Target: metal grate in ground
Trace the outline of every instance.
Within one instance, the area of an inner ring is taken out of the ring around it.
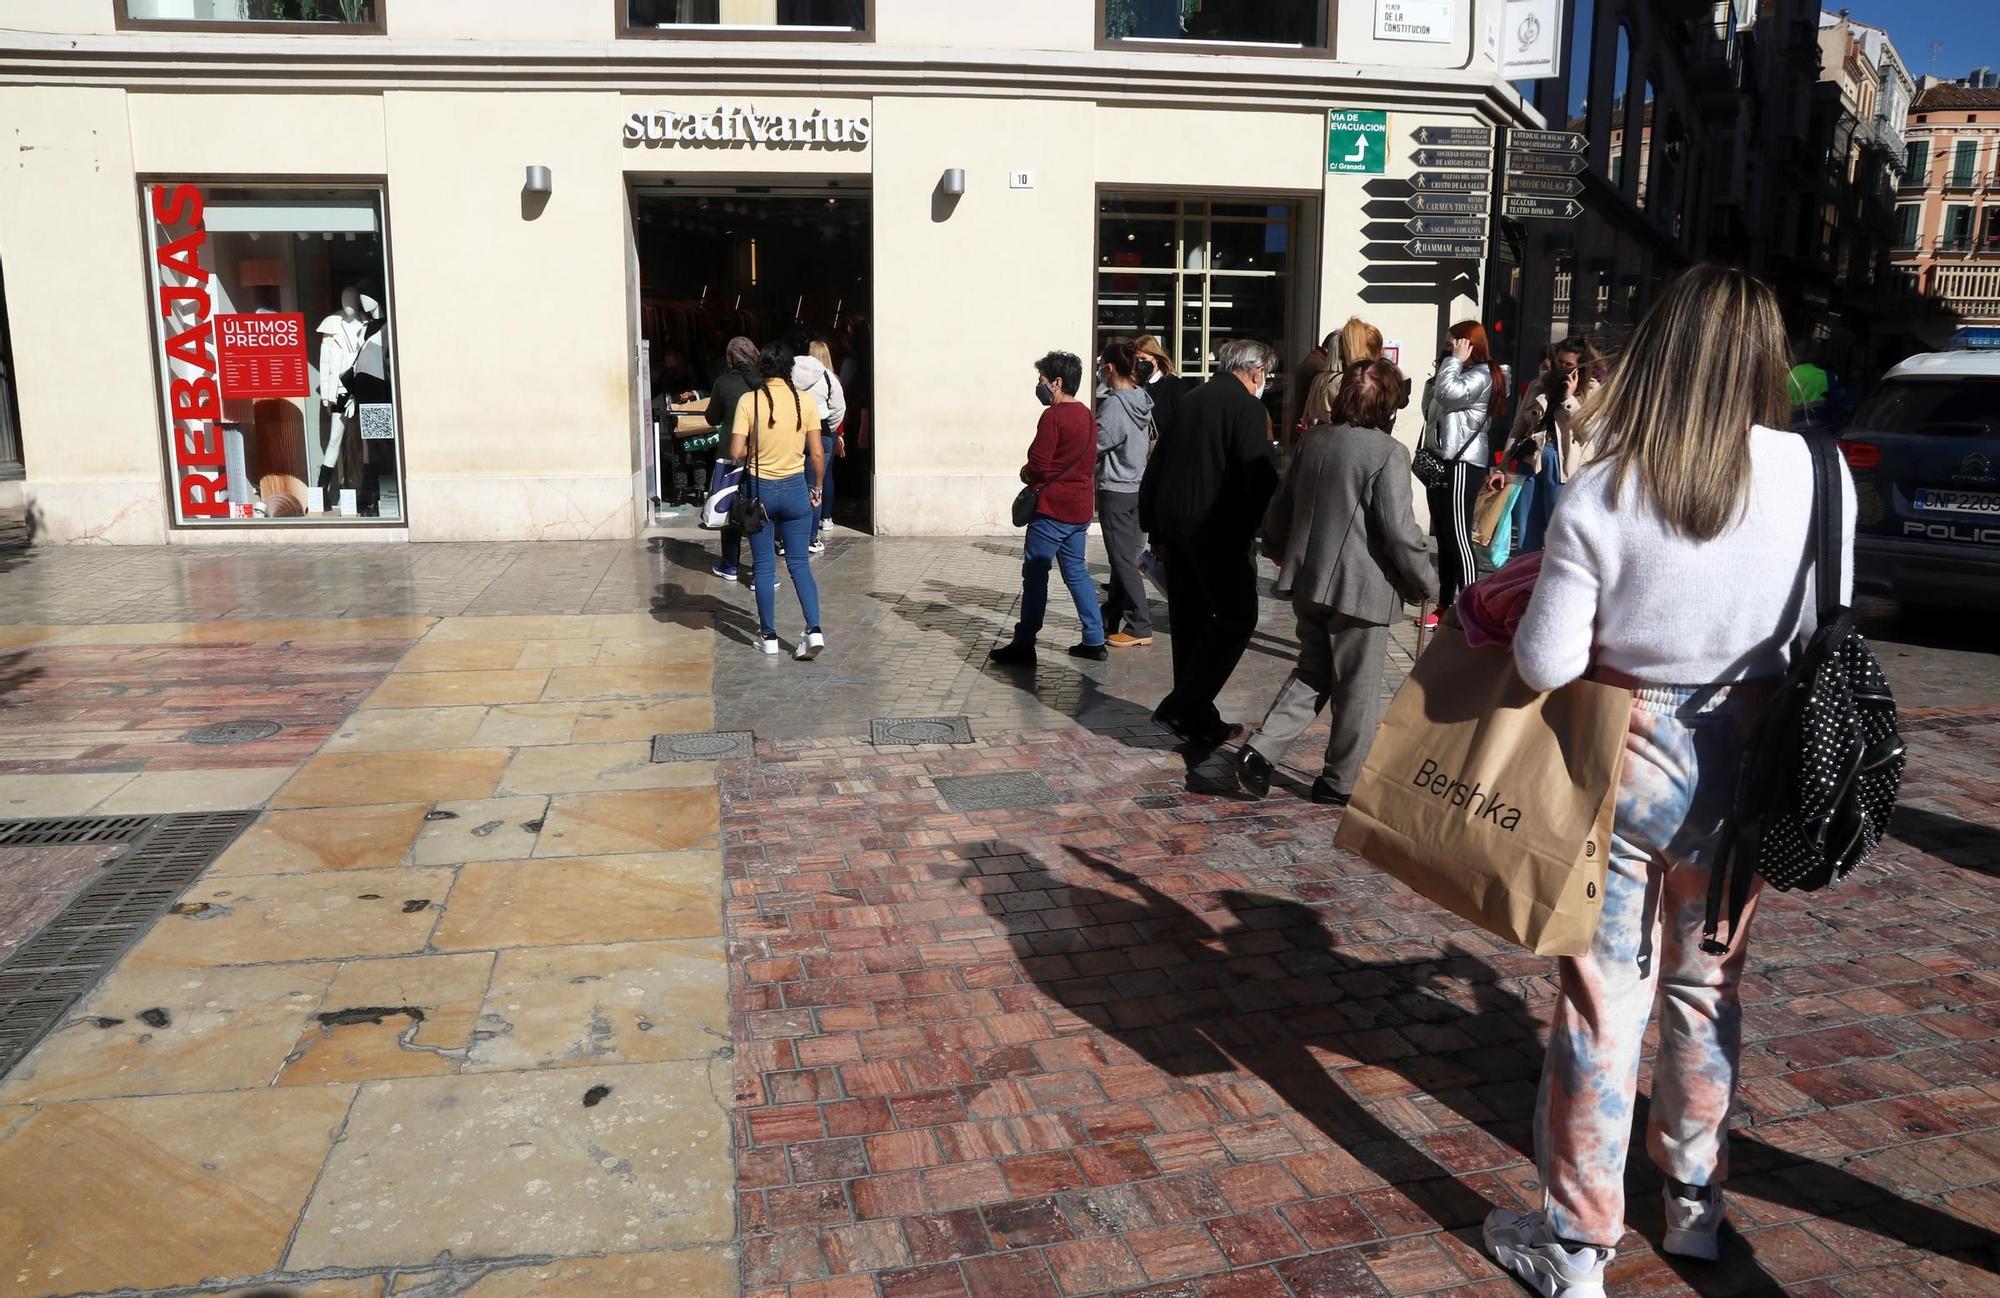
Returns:
[[[871,743],[878,746],[889,745],[972,744],[974,740],[969,715],[907,718],[875,718],[870,721]]]
[[[755,735],[749,731],[708,731],[654,735],[651,760],[655,763],[672,763],[755,757]]]
[[[0,846],[21,847],[63,846],[93,844],[118,844],[131,841],[151,823],[155,817],[144,815],[115,817],[77,817],[0,821]]]
[[[0,964],[0,1077],[8,1073],[179,897],[207,866],[256,818],[255,811],[67,819],[0,821],[0,845],[126,844],[126,850],[78,893],[62,911]]]
[[[1001,773],[958,777],[936,777],[933,782],[938,792],[953,811],[962,812],[1055,805],[1062,799],[1041,775],[1030,772],[1005,772]]]

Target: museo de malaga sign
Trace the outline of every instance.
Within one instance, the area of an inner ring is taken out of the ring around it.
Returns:
[[[806,111],[765,112],[750,104],[728,103],[706,111],[653,110],[631,112],[623,122],[623,137],[627,145],[664,146],[686,144],[853,148],[868,145],[873,137],[870,116],[832,113],[817,105]]]

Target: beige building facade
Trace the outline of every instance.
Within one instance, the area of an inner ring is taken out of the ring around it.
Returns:
[[[1312,0],[1266,7],[1137,0],[858,0],[842,3],[612,0],[11,0],[0,46],[0,121],[8,134],[0,243],[27,496],[46,542],[515,540],[630,537],[663,520],[697,464],[650,398],[710,387],[727,335],[775,336],[797,324],[828,340],[851,390],[841,519],[886,535],[1002,532],[1036,414],[1031,361],[1053,347],[1088,355],[1106,339],[1151,331],[1196,375],[1224,339],[1253,332],[1279,343],[1286,368],[1352,313],[1377,322],[1421,383],[1451,321],[1481,315],[1479,263],[1419,261],[1401,250],[1415,128],[1529,123],[1498,65],[1503,0]],[[1385,113],[1379,175],[1329,168],[1331,111]],[[1277,13],[1291,26],[1225,37]]]
[[[1907,162],[1897,196],[1899,230],[1893,259],[1906,299],[1931,308],[1918,327],[1930,345],[1942,346],[1956,329],[1969,327],[1987,330],[2000,325],[2000,91],[1947,84],[1928,85],[1912,106],[1907,127]]]

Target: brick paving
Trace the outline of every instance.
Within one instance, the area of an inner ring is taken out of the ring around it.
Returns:
[[[878,749],[852,739],[776,740],[724,777],[745,1287],[753,1298],[1026,1298],[1108,1294],[1171,1298],[1318,1298],[1370,1294],[1504,1295],[1518,1292],[1479,1252],[1476,1227],[1489,1206],[1537,1203],[1529,1133],[1554,968],[1429,906],[1331,845],[1336,822],[1292,793],[1258,804],[1186,795],[1173,754],[1077,728],[1009,733],[964,748]],[[1917,709],[1909,811],[1868,877],[1827,898],[1777,897],[1759,916],[1730,1194],[1735,1233],[1716,1267],[1658,1256],[1658,1185],[1642,1156],[1632,1169],[1634,1226],[1609,1277],[1612,1294],[2000,1294],[2000,812],[2000,708]],[[933,788],[941,776],[1032,769],[1062,800],[1054,807],[953,814]]]
[[[1331,1294],[1517,1294],[1476,1249],[1486,1207],[1536,1200],[1527,1144],[1553,965],[1486,938],[1331,847],[1335,821],[1301,800],[1319,745],[1308,735],[1266,804],[1188,796],[1171,742],[1145,719],[1170,675],[1168,641],[1094,665],[1066,659],[1068,602],[1054,590],[1048,656],[1033,674],[992,670],[983,654],[1010,630],[1019,597],[1015,540],[837,540],[818,561],[833,646],[811,666],[750,653],[751,593],[709,577],[710,539],[665,536],[640,544],[0,550],[0,787],[82,807],[128,777],[166,791],[221,777],[248,807],[331,733],[366,749],[403,747],[394,727],[355,730],[353,707],[392,669],[438,672],[438,707],[398,711],[425,746],[559,744],[564,703],[502,703],[520,670],[586,660],[525,644],[517,665],[485,642],[554,633],[493,621],[474,647],[410,647],[436,618],[647,612],[659,635],[714,631],[714,725],[759,732],[758,757],[721,765],[731,1047],[709,1028],[695,1046],[732,1055],[741,1290],[754,1298],[1328,1298]],[[1632,1221],[1611,1294],[2000,1295],[2000,681],[1989,646],[1964,619],[1874,606],[1866,616],[1903,703],[1914,759],[1895,838],[1858,884],[1828,898],[1776,898],[1756,934],[1726,1257],[1715,1267],[1668,1263],[1652,1249],[1662,1224],[1645,1160],[1634,1166]],[[427,1270],[431,1242],[304,1277],[181,1255],[193,1239],[162,1215],[155,1232],[77,1256],[172,1257],[185,1275],[257,1275],[313,1298],[406,1292],[726,1292],[736,1250],[702,1250],[700,1281],[660,1269],[698,1254],[652,1252],[551,1264],[514,1231]],[[239,1158],[263,1149],[276,1169],[316,1159],[331,1135],[272,1115],[310,1106],[308,1087],[216,1091],[260,1123],[252,1134],[221,1107],[196,1123]],[[20,933],[98,863],[33,851],[0,858],[0,906]],[[1267,597],[1262,629],[1222,705],[1253,722],[1292,663],[1291,618]],[[956,814],[936,789],[941,777],[1038,774],[1060,799],[1052,806]],[[873,717],[969,714],[978,742],[964,747],[891,748],[865,742]],[[391,864],[370,840],[306,839],[283,888],[320,898],[312,874]],[[268,715],[287,722],[284,736],[208,754],[179,740],[193,723]],[[538,943],[628,942],[633,895],[606,896],[590,935],[566,908]],[[470,1032],[482,989],[441,979],[396,994],[437,1003],[428,1022]],[[232,1218],[203,1206],[229,1188],[205,1167],[171,1209],[207,1231]],[[279,911],[281,947],[340,953],[324,916]],[[454,921],[519,926],[539,912],[438,893]],[[74,1112],[144,1108],[187,1121],[184,1095],[84,1101]],[[531,1001],[559,1019],[582,983],[555,967]],[[226,978],[275,1005],[297,992],[250,963]],[[407,1150],[395,1186],[432,1185],[436,1151]],[[610,698],[649,668],[581,669]],[[518,749],[512,761],[565,789],[573,771]],[[1383,688],[1394,688],[1413,646],[1400,628]],[[358,1077],[410,1046],[352,1058]],[[440,1193],[426,1212],[471,1211],[463,1197]],[[448,699],[484,672],[495,694]],[[397,960],[468,963],[427,947]],[[586,705],[601,728],[621,704]],[[691,994],[670,977],[651,996]]]

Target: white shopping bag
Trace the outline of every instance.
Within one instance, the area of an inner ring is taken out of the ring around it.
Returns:
[[[719,457],[713,463],[700,523],[703,529],[718,530],[728,526],[731,510],[744,475],[744,466],[739,462]]]

